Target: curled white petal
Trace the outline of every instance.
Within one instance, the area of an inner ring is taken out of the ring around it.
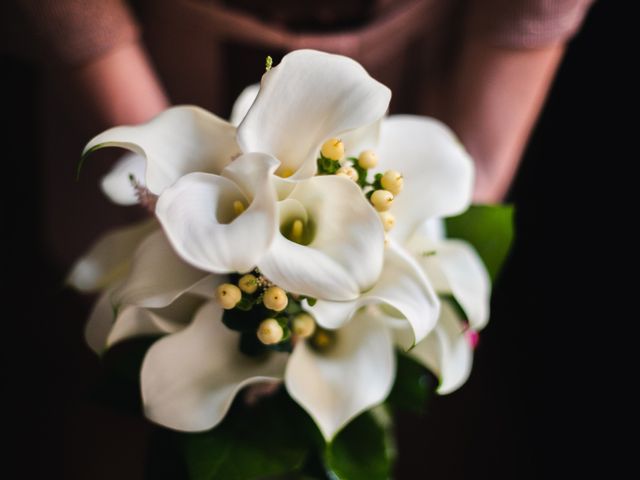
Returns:
[[[381,171],[392,169],[401,172],[404,178],[404,189],[395,199],[391,211],[398,221],[390,234],[401,242],[405,241],[425,219],[450,216],[463,212],[470,204],[472,196],[474,170],[473,161],[450,129],[440,122],[431,118],[407,115],[397,115],[386,118],[382,124],[380,143],[377,153],[380,162],[379,167]]]
[[[128,305],[134,305],[152,308],[160,308],[168,305],[183,293],[200,283],[206,285],[212,292],[221,279],[216,276],[195,268],[184,261],[176,254],[162,230],[158,229],[146,238],[137,249],[130,272],[120,287],[115,290],[112,299],[115,306]]]
[[[309,228],[313,230],[313,238],[307,246],[290,241],[278,232],[270,249],[258,263],[258,267],[269,279],[288,291],[313,297],[334,300],[348,300],[357,298],[361,291],[367,290],[375,283],[381,272],[384,253],[384,232],[378,216],[362,194],[361,190],[350,180],[334,176],[321,176],[298,182],[285,202],[293,201],[305,208],[309,221]],[[290,203],[279,202],[283,205],[280,210],[282,216],[290,214]]]
[[[465,383],[471,372],[473,357],[473,349],[469,340],[466,336],[464,323],[459,317],[452,306],[447,302],[442,303],[441,315],[435,328],[425,339],[418,344],[408,353],[435,374],[440,381],[437,391],[441,394],[447,394],[456,390]],[[398,330],[396,338],[406,336],[407,332],[405,327],[404,332]]]
[[[85,340],[91,349],[99,355],[103,353],[107,347],[107,339],[115,321],[116,317],[115,310],[111,302],[112,289],[108,289],[101,293],[101,294],[91,310],[89,317],[84,329],[84,336]]]
[[[385,261],[381,276],[372,289],[366,292],[353,302],[333,302],[320,300],[312,307],[308,306],[304,307],[315,317],[318,324],[326,328],[335,329],[344,326],[355,313],[363,306],[380,304],[390,306],[407,321],[411,328],[412,335],[403,346],[406,350],[421,340],[434,328],[439,314],[440,302],[429,281],[411,256],[395,243],[391,242],[385,252]]]
[[[147,220],[134,225],[113,230],[102,236],[73,266],[67,280],[69,285],[83,292],[95,292],[107,287],[126,276],[135,251],[141,241],[154,230],[159,229],[156,220]]]
[[[120,126],[112,128],[94,137],[85,147],[83,156],[99,148],[110,147],[121,147],[132,151],[146,158],[146,174],[143,182],[152,193],[159,194],[182,176],[190,172],[204,172],[219,173],[240,150],[236,142],[236,127],[197,106],[176,106],[166,110],[147,123],[134,126]]]
[[[156,205],[156,214],[177,253],[189,263],[200,269],[216,273],[245,272],[252,269],[270,246],[277,231],[276,204],[276,194],[270,178],[278,162],[266,155],[253,153],[243,155],[235,160],[229,168],[224,171],[225,176],[197,173],[187,174],[161,195]],[[235,174],[243,166],[252,173],[238,185],[227,177]],[[247,210],[238,215],[233,206],[239,200]]]
[[[230,123],[233,125],[238,126],[242,121],[246,115],[254,101],[258,93],[260,86],[259,84],[254,84],[246,87],[240,94],[234,103],[230,118]]]
[[[382,117],[387,110],[391,95],[389,89],[369,76],[362,66],[347,57],[311,50],[297,50],[285,56],[279,64],[263,75],[259,92],[256,99],[238,128],[238,142],[244,152],[257,151],[268,153],[279,159],[284,168],[294,172],[295,178],[306,178],[314,174],[316,157],[323,142],[344,132],[371,124]]]
[[[473,247],[465,241],[454,239],[450,239],[434,242],[421,235],[415,235],[408,244],[409,248],[415,252],[416,257],[427,275],[433,282],[435,287],[439,294],[450,294],[454,296],[466,314],[472,328],[478,330],[484,327],[489,319],[491,284],[490,277],[483,262]],[[420,252],[430,251],[434,253],[425,255]]]
[[[151,420],[161,425],[180,431],[204,431],[217,425],[224,417],[238,391],[249,384],[282,379],[287,358],[287,354],[271,352],[264,357],[252,358],[241,353],[238,348],[239,334],[225,327],[221,322],[222,311],[213,301],[201,308],[193,321],[187,328],[159,340],[148,351],[143,362],[141,374],[141,386],[145,415]]]
[[[158,309],[152,309],[129,305],[125,307],[119,312],[106,340],[106,347],[109,348],[117,343],[134,337],[150,335],[164,335],[174,333],[186,327],[192,319],[198,309],[206,300],[202,297],[190,294],[183,294],[168,306]]]
[[[384,401],[392,387],[395,376],[395,357],[392,338],[389,329],[374,317],[369,317],[365,311],[357,314],[349,324],[337,331],[336,344],[327,351],[320,354],[304,341],[296,345],[287,365],[285,380],[286,387],[289,393],[309,414],[314,420],[327,441],[331,441],[339,430],[360,413]]]

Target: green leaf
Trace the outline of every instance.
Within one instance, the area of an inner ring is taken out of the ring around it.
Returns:
[[[390,394],[387,399],[387,403],[394,409],[420,414],[424,413],[429,400],[435,393],[438,383],[438,379],[428,370],[408,355],[399,351],[397,353],[397,370],[395,383]]]
[[[253,407],[246,406],[240,397],[221,424],[208,432],[193,434],[177,433],[192,480],[210,480],[214,479],[237,480],[262,479],[300,471],[304,465],[312,442],[306,433],[310,418],[282,391],[272,397],[263,399]]]
[[[324,456],[324,462],[330,478],[342,480],[383,480],[390,479],[394,453],[394,444],[389,425],[370,412],[365,412],[348,424],[326,448]]]
[[[448,237],[466,240],[473,245],[485,264],[493,282],[496,279],[509,252],[514,233],[513,224],[514,209],[512,205],[474,205],[461,215],[445,219]]]

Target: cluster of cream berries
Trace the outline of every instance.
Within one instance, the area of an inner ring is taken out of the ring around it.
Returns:
[[[395,197],[402,191],[404,184],[403,176],[398,171],[389,170],[382,174],[377,175],[374,183],[366,185],[373,187],[366,193],[372,205],[378,212],[385,231],[389,232],[395,225],[395,217],[388,211],[391,207]],[[325,158],[339,163],[344,158],[345,150],[343,142],[336,138],[331,138],[324,143],[321,148],[321,155]],[[379,162],[377,156],[373,150],[366,150],[361,152],[357,159],[353,159],[359,168],[366,171],[375,168]],[[335,174],[350,179],[356,183],[359,179],[359,174],[356,168],[345,164],[336,170]]]
[[[249,273],[240,277],[237,284],[227,283],[221,284],[217,289],[217,299],[222,308],[229,310],[236,308],[243,298],[243,293],[252,296],[256,295],[256,300],[262,303],[266,309],[277,313],[282,312],[286,309],[289,303],[289,297],[283,289],[271,283],[261,275],[254,275]],[[264,319],[259,325],[256,334],[259,340],[266,345],[274,345],[279,343],[284,339],[285,331],[279,319],[269,317]],[[298,339],[311,337],[316,330],[316,324],[312,316],[304,312],[296,314],[288,323],[292,334]]]

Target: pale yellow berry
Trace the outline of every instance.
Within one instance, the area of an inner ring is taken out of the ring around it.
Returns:
[[[233,309],[240,301],[242,297],[242,294],[240,290],[236,285],[226,283],[218,286],[216,293],[218,301],[223,309]]]
[[[257,278],[251,274],[246,274],[239,279],[238,283],[239,289],[248,294],[253,294],[257,290],[258,286]]]
[[[257,337],[263,344],[267,345],[271,345],[279,343],[282,339],[284,335],[284,331],[278,321],[272,318],[269,318],[262,321],[259,326],[257,332]]]
[[[365,169],[369,169],[377,167],[378,162],[377,155],[371,150],[367,150],[362,152],[361,152],[358,158],[358,164],[361,168]]]
[[[265,307],[271,310],[276,311],[282,311],[287,307],[288,303],[288,298],[286,292],[282,288],[275,286],[270,286],[265,292],[263,296],[263,303]]]
[[[238,216],[244,212],[246,208],[242,201],[238,200],[237,200],[233,202],[233,207],[235,215]]]
[[[337,161],[343,158],[344,154],[344,146],[343,142],[339,139],[335,138],[331,138],[324,143],[321,148],[321,155],[326,158],[332,160]]]
[[[359,177],[358,174],[354,167],[344,166],[342,167],[341,167],[336,171],[336,175],[341,176],[343,176],[355,182],[357,182]]]
[[[299,337],[303,338],[307,338],[314,334],[316,328],[316,324],[312,316],[306,313],[301,313],[294,318],[292,324],[292,329],[293,333]]]
[[[402,190],[404,181],[402,176],[398,171],[390,170],[385,172],[381,179],[381,184],[383,188],[389,191],[394,195],[398,195]]]
[[[387,211],[391,207],[394,197],[392,193],[386,190],[375,190],[371,196],[370,200],[376,210],[380,212]]]
[[[385,232],[388,232],[392,230],[395,225],[396,221],[395,216],[391,213],[387,211],[382,211],[384,212],[379,212],[379,215],[383,225]]]

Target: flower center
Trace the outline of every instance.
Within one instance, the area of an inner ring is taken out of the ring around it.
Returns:
[[[313,222],[309,219],[306,223],[302,218],[293,218],[282,224],[280,230],[283,236],[291,241],[305,246],[310,244],[314,237],[315,230]]]

